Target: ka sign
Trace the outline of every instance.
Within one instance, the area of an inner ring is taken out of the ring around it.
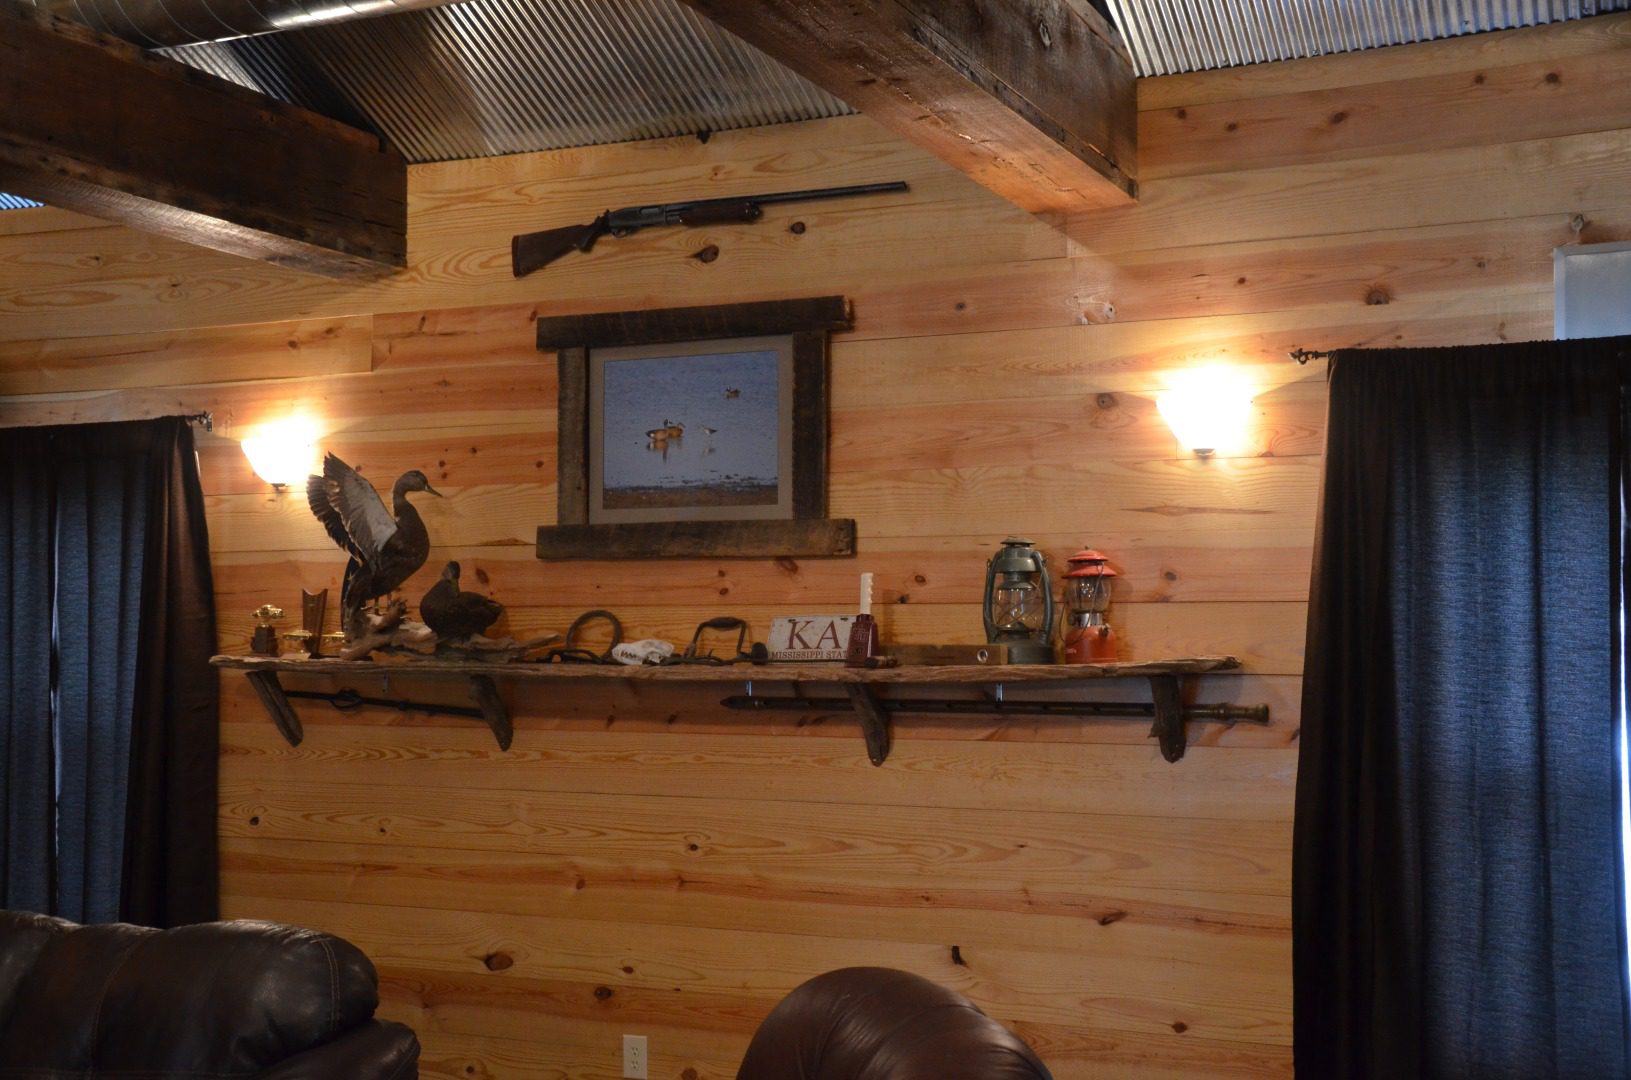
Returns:
[[[800,615],[773,618],[767,646],[771,662],[827,661],[844,661],[854,615]]]

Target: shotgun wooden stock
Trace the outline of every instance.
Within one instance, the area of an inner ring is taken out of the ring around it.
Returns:
[[[589,224],[569,226],[516,235],[512,239],[512,273],[517,278],[525,276],[573,250],[588,252],[599,237],[610,232],[609,213],[604,213]]]

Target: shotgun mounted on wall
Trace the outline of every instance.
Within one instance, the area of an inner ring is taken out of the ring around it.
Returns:
[[[905,181],[888,182],[737,197],[699,200],[605,211],[590,223],[515,235],[512,240],[512,267],[515,278],[523,277],[573,250],[588,252],[602,235],[625,236],[646,227],[662,225],[683,225],[688,227],[755,222],[761,219],[764,205],[909,190]]]

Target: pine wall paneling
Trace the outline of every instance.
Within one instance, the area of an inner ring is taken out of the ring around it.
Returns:
[[[299,407],[321,418],[328,447],[381,483],[421,466],[447,498],[419,500],[438,548],[408,594],[422,593],[446,558],[507,605],[510,632],[560,630],[581,609],[612,607],[633,635],[683,638],[705,616],[744,613],[762,635],[774,613],[848,609],[859,570],[875,572],[886,641],[976,640],[983,559],[1006,533],[1030,534],[1057,560],[1090,542],[1122,568],[1112,615],[1130,656],[1233,651],[1246,672],[1197,679],[1198,698],[1272,705],[1270,726],[1193,724],[1188,756],[1169,766],[1139,724],[983,717],[902,719],[886,766],[870,767],[855,725],[844,718],[728,714],[707,687],[513,687],[517,739],[502,755],[479,724],[370,710],[339,717],[309,705],[303,746],[283,744],[238,673],[223,676],[222,823],[226,913],[321,925],[359,942],[380,965],[386,1013],[420,1030],[429,1077],[616,1078],[621,1032],[649,1034],[654,1077],[728,1079],[757,1020],[795,983],[843,963],[893,963],[956,986],[1033,1042],[1061,1080],[1290,1075],[1289,850],[1303,631],[1325,402],[1324,367],[1287,362],[1292,346],[1434,345],[1550,336],[1552,247],[1631,237],[1631,96],[1623,85],[1631,16],[1354,55],[1150,81],[1141,85],[1141,205],[1051,222],[1032,219],[859,117],[677,140],[422,166],[411,173],[410,267],[394,277],[336,284],[44,209],[0,214],[0,423],[54,423],[212,410],[220,428],[201,443],[223,650],[243,649],[256,605],[337,583],[342,561],[296,495],[274,496],[249,472],[233,437]],[[856,330],[833,338],[831,513],[858,519],[859,558],[542,564],[532,556],[533,530],[554,516],[555,364],[531,346],[537,316],[837,293],[854,298]],[[510,233],[582,220],[608,204],[902,178],[911,195],[777,208],[757,227],[648,230],[514,281],[507,266]],[[1246,369],[1260,387],[1247,446],[1208,462],[1181,453],[1152,405],[1175,370],[1221,360]],[[1094,692],[1138,699],[1143,687],[1117,684]]]

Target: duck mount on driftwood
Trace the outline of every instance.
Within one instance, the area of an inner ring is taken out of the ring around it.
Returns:
[[[513,660],[559,639],[558,634],[523,642],[481,636],[504,611],[501,604],[478,594],[459,591],[459,566],[451,562],[420,604],[423,624],[406,618],[407,602],[389,597],[426,563],[431,545],[427,529],[407,494],[420,491],[439,496],[422,471],[412,470],[399,477],[392,489],[392,512],[362,475],[331,453],[325,457],[323,475],[308,477],[307,494],[312,511],[338,545],[350,555],[341,588],[341,624],[346,640],[340,659],[364,659],[377,649],[403,653],[495,661]],[[368,604],[382,597],[391,598],[383,610],[368,611]]]
[[[440,580],[425,594],[420,603],[421,619],[444,641],[466,640],[487,630],[504,611],[503,605],[481,594],[461,591],[459,580],[462,569],[456,560],[445,564]]]
[[[444,567],[441,577],[420,601],[420,615],[433,635],[436,656],[479,660],[491,662],[517,660],[533,650],[561,640],[559,633],[524,641],[509,637],[495,639],[484,636],[486,631],[504,612],[504,605],[479,593],[462,591],[460,587],[461,564],[451,560]]]
[[[363,617],[363,606],[381,597],[388,597],[424,565],[430,550],[429,534],[418,512],[407,497],[411,491],[438,495],[421,470],[411,470],[401,475],[393,486],[390,512],[370,483],[332,452],[324,457],[323,474],[308,477],[307,490],[309,507],[334,541],[351,556],[343,577],[341,596],[341,625],[349,640],[364,635],[369,629]]]

